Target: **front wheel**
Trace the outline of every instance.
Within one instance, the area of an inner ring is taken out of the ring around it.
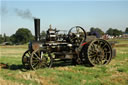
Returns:
[[[32,70],[39,69],[40,68],[51,67],[53,62],[53,59],[49,52],[47,52],[39,49],[34,51],[33,51],[31,56],[30,59],[30,65]]]

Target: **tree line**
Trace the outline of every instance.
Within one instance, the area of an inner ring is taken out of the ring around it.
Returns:
[[[91,34],[92,32],[96,32],[99,36],[100,37],[105,34],[107,34],[111,36],[116,36],[114,37],[124,34],[128,34],[128,27],[126,27],[125,31],[120,30],[116,29],[110,28],[105,32],[104,32],[99,28],[95,28],[94,27],[90,28],[90,30]]]
[[[1,35],[0,33],[0,44],[4,42],[10,42],[12,44],[24,44],[30,41],[33,41],[34,39],[34,37],[29,29],[25,28],[19,28],[15,33],[15,34],[10,35],[12,36],[7,36],[4,32],[4,35]],[[97,33],[99,37],[100,37],[105,34],[107,34],[113,36],[118,36],[123,34],[126,33],[128,34],[128,28],[127,26],[124,32],[121,30],[110,28],[104,33],[105,32],[100,29],[101,28],[96,28],[92,27],[91,29],[90,27],[90,33]],[[44,32],[43,30],[40,35],[41,35],[41,38],[43,38],[46,34],[45,30]]]
[[[7,42],[11,42],[11,44],[24,44],[32,40],[34,40],[34,37],[29,29],[25,28],[20,28],[15,32],[17,33],[10,35],[12,36],[8,36],[4,33],[3,37],[1,34],[0,37],[0,43]]]

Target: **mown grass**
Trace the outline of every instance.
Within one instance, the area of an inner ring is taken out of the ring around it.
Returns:
[[[103,66],[87,67],[79,65],[75,66],[71,65],[71,64],[64,66],[63,67],[64,62],[62,62],[56,66],[52,68],[39,69],[35,71],[28,70],[24,70],[22,65],[21,60],[22,55],[27,48],[27,45],[22,45],[24,46],[1,46],[0,49],[1,54],[0,57],[0,63],[8,64],[10,66],[7,68],[0,68],[0,85],[128,85],[128,47],[124,46],[122,47],[118,46],[116,47],[117,51],[117,56],[107,65]],[[119,42],[118,45],[121,44],[128,44],[128,40],[120,40],[116,40]]]

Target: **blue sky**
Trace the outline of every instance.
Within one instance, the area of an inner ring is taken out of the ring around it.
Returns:
[[[57,0],[19,0],[20,1],[12,0],[5,0],[0,2],[1,4],[1,8],[5,10],[0,12],[1,20],[1,27],[0,34],[6,33],[7,35],[11,35],[15,33],[17,29],[22,27],[29,28],[32,32],[34,35],[34,27],[33,20],[31,19],[23,18],[17,15],[15,11],[15,9],[21,10],[24,11],[29,10],[32,14],[32,16],[36,17],[41,19],[41,30],[47,30],[49,26],[51,23],[53,28],[69,30],[72,27],[78,25],[82,27],[87,31],[92,27],[98,27],[105,31],[109,28],[116,28],[124,31],[127,26],[128,28],[128,0],[84,0],[65,0],[61,1]]]

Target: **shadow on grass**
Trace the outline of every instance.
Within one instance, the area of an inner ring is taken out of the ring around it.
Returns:
[[[21,70],[23,72],[29,71],[31,69],[25,69],[23,65],[21,64],[17,64],[19,65],[13,64],[9,65],[4,63],[0,63],[0,68],[4,69],[13,70]],[[68,60],[64,61],[60,61],[54,62],[51,68],[58,67],[63,67],[70,66],[74,66],[78,64],[73,64],[71,60],[66,61]],[[87,66],[85,67],[89,67],[91,66]],[[43,68],[42,67],[42,69],[43,69]]]
[[[0,63],[0,68],[4,69],[13,70],[22,70],[20,71],[25,72],[29,70],[31,69],[25,69],[23,65],[21,64],[10,64],[4,63]],[[57,61],[59,62],[54,62],[51,68],[56,67],[62,67],[69,66],[73,66],[72,62],[70,61]],[[42,67],[42,69],[43,69],[43,68]],[[50,68],[49,67],[49,69],[50,69]]]
[[[69,60],[67,61],[58,61],[53,63],[52,67],[60,67],[71,66],[75,66],[75,64],[71,63],[73,62]]]
[[[21,65],[14,65],[16,64],[9,65],[4,63],[0,63],[0,68],[4,69],[13,70],[21,70],[22,72],[26,72],[27,70],[28,69],[24,69],[23,65],[19,64]]]
[[[72,60],[67,60],[65,61],[61,61],[57,62],[59,61],[53,63],[52,67],[60,67],[71,66],[82,65],[84,64],[77,64],[72,62]],[[83,65],[86,67],[94,67],[88,63]]]
[[[24,69],[23,65],[19,65],[11,64],[13,65],[9,65],[9,69],[12,70],[20,70]]]

